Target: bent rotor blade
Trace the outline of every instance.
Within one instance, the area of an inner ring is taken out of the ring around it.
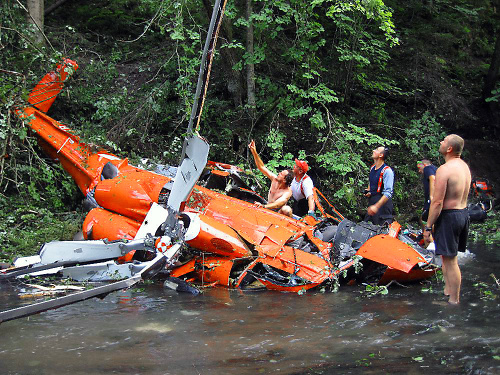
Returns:
[[[128,288],[141,280],[141,275],[137,275],[128,279],[120,281],[88,290],[57,298],[13,309],[0,312],[0,323],[40,313],[48,310],[57,308],[95,297],[108,294],[111,292],[122,289]]]
[[[29,316],[46,311],[89,299],[94,297],[105,296],[110,293],[119,290],[128,288],[142,280],[150,279],[168,264],[168,259],[164,254],[158,253],[156,257],[145,267],[139,272],[133,276],[127,279],[91,289],[65,296],[13,309],[0,312],[0,324],[7,321]]]
[[[178,170],[166,205],[176,212],[179,212],[182,202],[186,201],[186,200],[197,181],[203,171],[208,159],[209,145],[204,139],[196,135],[191,135],[187,140],[187,145],[185,155]]]

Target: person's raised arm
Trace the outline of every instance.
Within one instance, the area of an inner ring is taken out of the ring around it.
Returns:
[[[272,181],[273,180],[277,177],[277,176],[270,171],[265,165],[258,154],[256,150],[255,142],[253,139],[248,146],[253,156],[256,165],[259,170],[267,177]]]

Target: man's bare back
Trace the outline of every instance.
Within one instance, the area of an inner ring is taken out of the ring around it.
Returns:
[[[461,158],[454,158],[449,160],[436,171],[436,180],[446,184],[443,202],[443,209],[462,209],[467,207],[467,198],[469,193],[471,182],[471,174],[468,166]]]
[[[455,304],[459,303],[461,281],[461,274],[457,259],[458,251],[465,251],[469,226],[469,214],[466,208],[471,181],[471,174],[468,166],[460,157],[465,141],[457,135],[453,134],[444,138],[440,145],[439,152],[445,157],[445,164],[438,168],[435,179],[434,194],[431,201],[427,225],[424,229],[424,239],[429,242],[432,230],[434,234],[436,256],[441,254],[442,262],[442,270],[445,283],[444,294],[450,297],[448,303]]]

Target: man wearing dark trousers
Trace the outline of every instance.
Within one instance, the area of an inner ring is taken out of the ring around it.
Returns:
[[[394,172],[385,162],[389,151],[387,147],[379,146],[372,151],[372,158],[374,163],[370,169],[368,189],[364,195],[369,198],[369,205],[364,221],[370,221],[374,224],[379,225],[386,223],[392,223],[393,219],[393,204],[392,200],[394,181]]]
[[[468,166],[461,158],[461,154],[465,141],[458,135],[452,134],[444,138],[440,145],[439,151],[444,157],[445,163],[438,168],[436,172],[434,195],[431,201],[427,224],[424,233],[424,239],[429,240],[432,231],[436,248],[436,255],[442,255],[442,270],[445,283],[444,294],[449,296],[449,304],[458,304],[460,295],[461,275],[457,260],[457,251],[465,252],[469,226],[469,213],[467,207],[467,200],[471,183],[471,174]]]

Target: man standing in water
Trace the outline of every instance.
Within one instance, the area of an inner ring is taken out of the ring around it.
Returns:
[[[364,195],[369,198],[369,206],[364,221],[370,221],[374,224],[379,225],[386,223],[392,223],[393,219],[393,204],[392,200],[394,181],[394,172],[385,162],[389,151],[387,147],[381,146],[376,148],[372,152],[372,158],[374,163],[370,169],[368,189]]]
[[[262,206],[265,208],[277,211],[288,216],[292,216],[292,208],[286,204],[292,195],[292,191],[290,186],[294,177],[293,171],[289,169],[281,171],[277,176],[267,168],[256,151],[255,141],[253,139],[248,146],[252,154],[257,167],[263,174],[271,180],[271,186],[268,193],[268,203]],[[261,205],[258,201],[254,204]]]
[[[420,218],[422,231],[424,231],[426,223],[428,219],[429,207],[434,194],[434,190],[435,176],[437,167],[433,165],[429,159],[423,159],[417,162],[417,166],[419,173],[423,175],[422,179],[424,191],[424,203],[423,212]],[[425,241],[425,247],[430,244],[428,241]]]
[[[436,173],[437,167],[432,164],[430,160],[426,159],[417,162],[417,166],[419,173],[423,175],[422,179],[424,190],[424,197],[425,201],[421,218],[422,221],[426,222],[428,218],[429,209],[430,205],[434,192],[435,175]]]
[[[464,141],[459,135],[451,134],[444,138],[440,145],[439,151],[444,157],[445,163],[437,169],[436,173],[434,193],[430,206],[427,224],[424,231],[424,238],[429,241],[434,224],[434,239],[436,247],[436,255],[442,255],[442,270],[445,282],[444,294],[449,296],[449,304],[458,304],[459,300],[461,281],[461,274],[457,260],[457,251],[465,252],[469,223],[469,214],[467,208],[467,199],[471,183],[471,175],[468,165],[460,158],[464,145]]]

